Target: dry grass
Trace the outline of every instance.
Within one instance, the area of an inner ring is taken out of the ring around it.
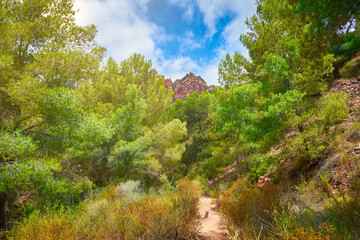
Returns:
[[[196,184],[184,179],[179,181],[176,188],[174,189],[155,194],[144,194],[136,199],[131,199],[124,197],[118,198],[118,188],[111,188],[102,194],[98,199],[92,200],[72,212],[63,210],[59,211],[53,211],[43,215],[38,212],[33,213],[31,216],[21,223],[17,224],[8,234],[8,239],[37,239],[41,240],[50,239],[119,239],[173,239],[181,237],[190,237],[197,233],[199,224],[198,203],[201,192],[199,187]]]

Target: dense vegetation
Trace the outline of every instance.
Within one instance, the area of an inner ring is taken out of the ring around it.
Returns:
[[[340,124],[349,116],[348,95],[343,92],[329,92],[328,87],[340,77],[355,77],[360,75],[357,53],[360,51],[360,3],[356,0],[339,1],[327,0],[259,0],[256,15],[247,21],[249,32],[239,37],[249,51],[249,59],[237,53],[228,56],[219,64],[220,87],[213,93],[193,93],[183,100],[172,103],[174,93],[166,91],[162,77],[157,76],[150,61],[136,53],[119,64],[111,58],[104,62],[105,50],[94,41],[96,26],[79,27],[75,23],[72,0],[27,0],[0,2],[0,143],[0,226],[8,239],[170,239],[194,236],[198,229],[197,203],[202,189],[217,198],[219,207],[225,218],[231,237],[242,239],[355,239],[360,237],[360,180],[360,160],[347,150],[360,141],[360,111],[355,108],[355,119],[348,125]],[[337,166],[347,170],[350,177],[347,185],[334,192],[329,176],[330,167],[320,167],[336,158]],[[217,178],[232,162],[236,162],[235,175],[227,182],[217,182],[209,188],[208,181]],[[262,187],[254,182],[264,174],[272,177],[272,183]]]

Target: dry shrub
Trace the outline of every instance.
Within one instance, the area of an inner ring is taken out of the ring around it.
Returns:
[[[200,225],[199,221],[200,217],[198,209],[199,203],[199,199],[202,193],[202,191],[199,185],[186,179],[182,179],[177,182],[178,188],[176,194],[176,200],[174,206],[174,211],[176,209],[178,217],[176,218],[178,221],[177,226],[178,224],[178,232],[180,236],[185,236],[189,233],[196,233],[199,229]]]
[[[169,239],[176,235],[176,227],[172,218],[175,217],[172,213],[172,206],[171,202],[161,199],[156,198],[156,196],[145,196],[140,199],[130,203],[122,199],[120,200],[110,200],[104,199],[100,200],[96,200],[88,205],[88,211],[83,214],[82,218],[78,219],[77,224],[81,225],[81,231],[82,238],[91,239]]]
[[[360,200],[359,196],[343,196],[338,199],[334,198],[332,200],[325,210],[325,213],[328,220],[335,226],[337,231],[341,233],[341,235],[346,236],[350,239],[360,239]]]
[[[266,238],[272,240],[278,239],[289,240],[330,240],[341,239],[340,234],[336,232],[334,226],[326,223],[324,223],[320,226],[312,221],[312,220],[293,212],[286,212],[284,211],[281,213],[274,211],[272,224],[267,228],[267,233],[270,237]]]
[[[349,239],[360,239],[360,159],[356,156],[352,156],[349,154],[343,158],[341,169],[343,169],[343,175],[341,179],[347,184],[343,187],[338,189],[338,193],[332,197],[330,201],[329,200],[325,209],[325,215],[329,222],[334,225],[337,231],[341,233],[342,236],[345,236]],[[346,183],[346,177],[348,178],[348,182]]]
[[[179,181],[177,187],[173,189],[165,191],[160,194],[144,194],[130,199],[125,196],[119,198],[116,194],[116,188],[110,188],[100,195],[98,199],[92,200],[77,209],[76,213],[66,212],[57,212],[41,216],[39,212],[33,214],[23,222],[14,227],[8,235],[9,239],[92,239],[122,239],[126,240],[139,239],[174,239],[180,237],[190,237],[197,233],[199,224],[198,205],[201,190],[197,185],[190,181],[184,179]]]
[[[12,230],[8,236],[8,240],[17,239],[21,240],[30,239],[40,239],[49,240],[56,239],[60,240],[73,239],[77,235],[77,231],[76,227],[72,223],[72,215],[61,210],[56,213],[54,212],[49,213],[44,216],[40,216],[39,211],[33,212],[30,217],[26,219],[23,223]]]
[[[319,231],[315,231],[313,228],[305,229],[302,227],[299,229],[295,229],[293,233],[292,232],[290,240],[313,240],[334,239],[338,239],[340,238],[339,234],[335,234],[335,228],[331,225],[329,226],[325,223],[319,227]]]
[[[241,235],[248,235],[249,230],[258,232],[262,229],[264,224],[270,220],[271,210],[278,207],[280,203],[279,198],[280,194],[280,190],[279,186],[271,184],[260,188],[256,185],[250,184],[246,178],[233,183],[232,187],[227,190],[219,199],[220,209],[228,224],[242,232]]]

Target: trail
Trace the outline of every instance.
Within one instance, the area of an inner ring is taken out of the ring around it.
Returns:
[[[216,209],[216,205],[211,202],[213,201],[211,198],[203,197],[201,199],[200,197],[199,210],[202,218],[201,221],[201,225],[202,225],[199,235],[198,233],[198,238],[202,240],[226,240],[228,239],[225,234],[221,226],[221,217],[219,213]],[[204,217],[207,211],[208,215],[205,219]]]

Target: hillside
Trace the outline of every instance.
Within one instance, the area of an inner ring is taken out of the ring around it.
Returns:
[[[332,128],[331,131],[336,132],[340,130],[342,132],[337,134],[341,142],[339,148],[334,152],[325,152],[317,162],[313,162],[306,166],[304,174],[305,174],[310,178],[319,178],[319,173],[322,174],[326,173],[330,185],[330,189],[333,193],[350,188],[349,184],[356,178],[357,170],[356,164],[352,163],[348,165],[344,165],[340,163],[341,159],[341,152],[346,152],[351,157],[359,158],[360,150],[360,135],[358,123],[360,116],[359,107],[360,109],[360,76],[353,78],[346,78],[337,80],[328,88],[328,93],[345,93],[349,96],[346,102],[349,109],[349,113],[348,117],[339,122],[338,126]],[[238,162],[234,161],[232,164],[227,166],[224,170],[224,172],[208,183],[211,188],[218,184],[230,181],[239,177],[237,172]],[[275,144],[271,149],[269,153],[275,156],[280,154],[289,146],[284,141],[279,144]],[[295,177],[292,171],[293,159],[286,159],[283,162],[286,175],[292,180],[297,180],[290,178]],[[257,180],[258,184],[263,183],[264,178],[272,179],[277,173],[279,166],[271,169]],[[294,135],[293,131],[286,135]]]

